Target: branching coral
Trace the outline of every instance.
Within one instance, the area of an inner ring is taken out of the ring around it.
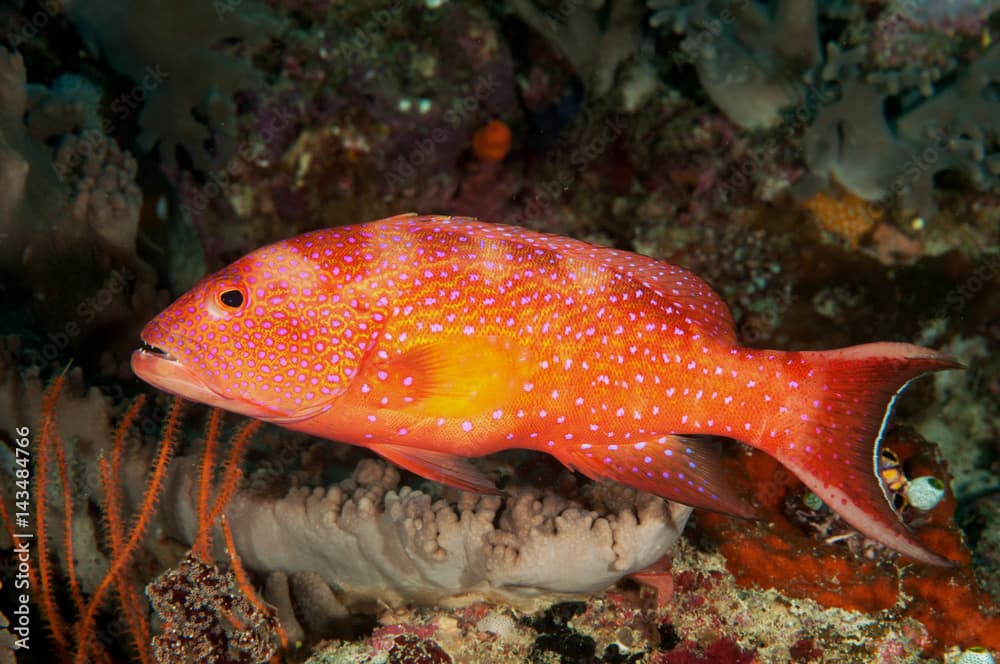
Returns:
[[[76,77],[64,76],[50,90],[36,85],[28,86],[22,56],[0,50],[0,173],[4,174],[0,191],[0,231],[6,236],[0,246],[0,256],[12,266],[19,263],[31,268],[48,260],[57,260],[60,251],[80,251],[90,243],[110,252],[136,269],[144,266],[135,257],[135,245],[142,195],[135,183],[136,165],[131,155],[121,150],[111,136],[103,132],[97,119],[98,91]]]
[[[822,75],[825,79],[838,81],[841,92],[838,100],[821,109],[805,137],[806,159],[812,178],[834,179],[856,195],[870,201],[899,196],[901,205],[929,220],[938,210],[933,199],[934,177],[945,171],[960,171],[979,189],[1000,186],[1000,156],[996,144],[1000,128],[1000,101],[996,100],[993,89],[1000,76],[1000,49],[993,47],[957,77],[955,82],[927,99],[922,98],[891,123],[885,115],[886,98],[892,95],[880,84],[863,82],[858,63],[865,57],[864,49],[843,53],[830,46]]]
[[[757,129],[774,126],[781,120],[781,109],[804,101],[806,91],[801,79],[820,59],[815,1],[783,0],[777,3],[773,16],[757,2],[750,0],[727,2],[720,0],[697,0],[690,2],[675,0],[650,0],[648,4],[653,11],[651,23],[656,26],[669,23],[676,32],[685,32],[686,36],[675,59],[693,65],[706,92],[734,123],[746,129]]]
[[[514,12],[549,41],[567,57],[579,77],[588,85],[593,85],[593,94],[602,95],[610,90],[620,66],[632,56],[638,46],[641,26],[641,6],[634,0],[606,0],[610,6],[606,25],[602,26],[597,14],[605,6],[605,0],[560,4],[558,12],[540,9],[533,0],[513,0],[511,4]]]
[[[672,59],[695,66],[702,87],[720,109],[739,126],[750,130],[771,127],[786,119],[790,136],[798,125],[805,125],[804,150],[808,173],[796,186],[796,192],[808,197],[839,183],[855,196],[884,205],[897,196],[903,208],[929,220],[937,211],[933,196],[935,177],[946,171],[958,172],[981,190],[1000,186],[1000,157],[997,152],[999,105],[995,95],[1000,48],[967,53],[971,63],[962,71],[953,57],[886,62],[878,42],[880,32],[868,37],[871,42],[843,52],[837,44],[828,44],[824,58],[819,51],[819,13],[833,11],[832,3],[780,1],[774,4],[773,16],[753,0],[728,3],[714,0],[649,0],[653,25],[668,25],[685,36]],[[905,6],[885,10],[879,20],[881,28],[915,19],[904,12],[907,8],[922,16],[922,29],[932,31],[943,45],[953,50],[972,25],[984,23],[982,8],[962,14],[959,28],[949,28],[949,11],[922,8],[921,3],[897,3]]]

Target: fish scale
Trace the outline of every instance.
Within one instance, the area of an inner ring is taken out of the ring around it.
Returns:
[[[858,530],[914,558],[941,565],[948,561],[928,550],[903,525],[887,501],[878,473],[878,445],[895,393],[921,373],[958,366],[950,357],[912,345],[880,343],[829,351],[805,352],[747,349],[738,344],[730,310],[703,280],[682,268],[646,257],[551,235],[463,218],[405,215],[367,224],[315,231],[258,250],[203,280],[144,328],[143,347],[132,356],[136,375],[173,393],[323,437],[366,447],[419,475],[478,492],[496,490],[466,459],[510,448],[538,449],[595,479],[614,480],[694,506],[751,517],[754,509],[735,493],[719,459],[720,439],[733,439],[773,455]]]

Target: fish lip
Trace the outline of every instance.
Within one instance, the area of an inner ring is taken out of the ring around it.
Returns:
[[[183,398],[199,401],[215,401],[225,398],[191,371],[176,357],[160,348],[150,345],[144,341],[132,354],[130,364],[136,376],[157,388]]]
[[[179,359],[167,352],[143,341],[139,348],[133,351],[130,364],[135,375],[156,388],[181,398],[267,421],[296,421],[303,418],[292,417],[265,406],[260,406],[240,399],[227,396],[214,388],[183,364]]]
[[[166,361],[177,362],[177,358],[163,349],[148,343],[144,340],[141,340],[140,345],[135,352],[149,354]]]

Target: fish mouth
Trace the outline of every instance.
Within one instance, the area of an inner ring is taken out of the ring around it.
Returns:
[[[247,402],[239,398],[229,397],[215,389],[174,355],[143,340],[140,345],[132,354],[130,364],[135,375],[144,381],[159,389],[179,397],[248,416],[266,420],[274,420],[276,415],[281,415],[272,409]]]
[[[148,354],[166,361],[176,362],[177,358],[166,351],[158,347],[152,345],[143,340],[140,343],[140,347],[134,352]]]

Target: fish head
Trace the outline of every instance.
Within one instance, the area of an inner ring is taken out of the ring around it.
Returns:
[[[364,337],[357,332],[357,317],[322,264],[311,260],[288,241],[255,251],[200,281],[145,326],[141,334],[142,345],[132,354],[131,365],[136,375],[156,387],[181,397],[279,424],[287,424],[309,419],[329,409],[334,399],[346,390],[363,353]]]

